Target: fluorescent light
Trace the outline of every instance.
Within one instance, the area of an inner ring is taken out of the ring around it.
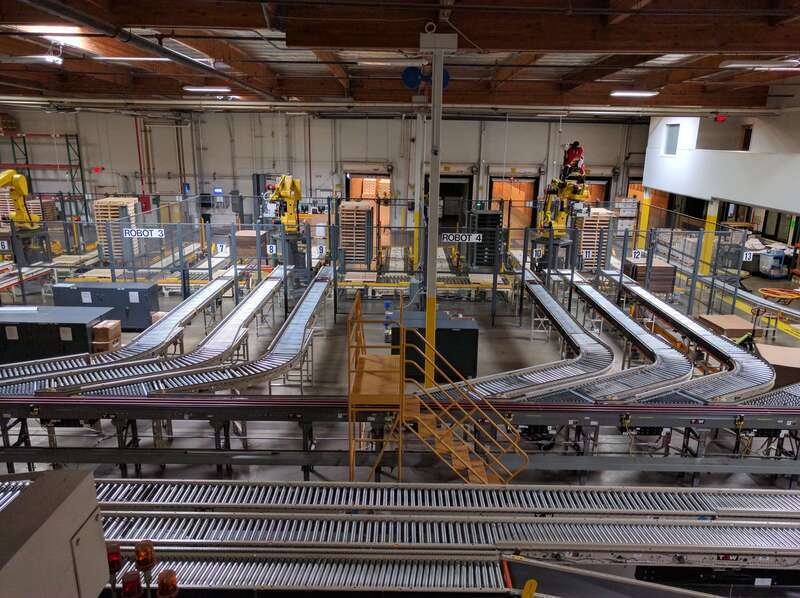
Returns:
[[[60,56],[47,54],[49,55],[12,56],[0,57],[0,63],[31,64],[40,64],[44,63],[48,64],[59,65],[63,64],[63,58]]]
[[[793,60],[776,60],[772,61],[766,60],[730,60],[720,63],[720,68],[741,68],[745,69],[750,68],[763,69],[767,70],[771,69],[800,68],[800,61],[791,59]]]
[[[82,28],[75,26],[59,26],[37,25],[22,25],[15,28],[25,32],[39,34],[50,41],[64,45],[82,49],[87,49],[87,39],[79,37],[82,32]]]
[[[357,59],[357,66],[375,66],[398,67],[420,67],[428,63],[423,57],[418,59]]]
[[[611,96],[616,97],[644,98],[657,96],[660,93],[657,91],[635,90],[615,90],[610,93]]]
[[[104,61],[136,62],[161,62],[170,61],[170,58],[164,57],[145,57],[139,56],[135,57],[113,56],[96,56],[93,60]]]
[[[190,92],[203,93],[227,93],[231,92],[231,88],[227,86],[183,86],[183,90]]]
[[[795,67],[779,67],[775,68],[771,67],[767,68],[768,67],[758,67],[753,70],[760,72],[772,72],[776,71],[781,72],[800,72],[800,66]]]

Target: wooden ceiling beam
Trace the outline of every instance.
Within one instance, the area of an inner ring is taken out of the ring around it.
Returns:
[[[529,52],[520,52],[515,54],[507,60],[497,65],[494,71],[493,77],[489,84],[490,90],[495,91],[505,83],[515,77],[528,66],[535,63],[539,55]]]
[[[630,11],[638,11],[652,3],[653,0],[608,0],[608,6],[609,10]],[[620,13],[618,14],[612,14],[607,17],[607,25],[616,25],[621,23],[632,15],[632,13]]]
[[[605,57],[588,66],[568,73],[563,79],[562,86],[565,91],[569,91],[585,84],[590,83],[614,73],[640,64],[658,56],[650,54],[620,54]]]
[[[485,51],[578,52],[655,54],[674,53],[708,54],[715,53],[755,53],[762,54],[795,53],[800,45],[800,23],[775,28],[765,20],[751,17],[726,17],[695,15],[652,15],[626,19],[609,28],[604,18],[555,14],[525,18],[523,13],[497,11],[491,13],[464,11],[458,14],[457,25],[463,35]],[[290,47],[329,49],[334,48],[385,49],[414,51],[418,49],[420,25],[416,16],[424,20],[426,12],[387,8],[367,13],[359,9],[323,6],[311,8],[298,5],[284,5],[287,43]],[[445,21],[438,29],[442,32],[450,31]],[[347,27],[333,26],[339,20],[347,22]],[[487,19],[491,19],[491,26],[487,26]]]
[[[340,84],[344,88],[345,95],[349,95],[350,91],[350,79],[348,74],[344,67],[340,64],[337,63],[341,61],[339,56],[335,52],[322,50],[314,50],[314,53],[320,61],[324,62],[329,71],[335,76]]]
[[[146,0],[103,2],[93,2],[89,0],[75,0],[71,3],[90,13],[99,14],[121,27],[184,28],[212,28],[222,29],[231,28],[248,29],[264,26],[264,16],[259,2],[243,1],[175,0]],[[69,24],[59,17],[39,11],[15,0],[0,0],[0,22],[9,25],[54,25]]]

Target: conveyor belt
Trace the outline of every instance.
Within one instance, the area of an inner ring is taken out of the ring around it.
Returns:
[[[682,314],[656,297],[627,277],[623,277],[623,289],[632,296],[660,319],[665,321],[727,365],[730,370],[694,379],[679,385],[674,389],[657,393],[642,399],[641,402],[663,404],[726,402],[736,402],[770,389],[774,382],[775,374],[771,366],[761,358],[748,352],[730,341],[709,331],[694,320]],[[606,270],[603,274],[614,281],[619,281],[619,271]]]
[[[0,380],[6,381],[38,375],[80,370],[81,368],[145,357],[156,354],[175,340],[182,331],[182,327],[198,313],[233,285],[233,269],[229,269],[221,276],[207,285],[174,308],[158,321],[141,333],[124,347],[116,351],[93,354],[79,354],[40,360],[0,365]]]
[[[31,480],[4,480],[0,479],[0,511],[1,511],[19,496],[19,495],[27,486],[31,484]]]
[[[692,373],[692,365],[684,355],[645,329],[626,313],[610,301],[579,274],[573,273],[573,285],[579,295],[608,322],[650,358],[651,363],[599,377],[589,382],[550,394],[538,393],[526,395],[526,400],[534,400],[539,403],[557,402],[562,403],[567,402],[570,394],[574,395],[576,405],[588,399],[592,402],[614,401],[628,399],[650,390],[689,379]],[[563,271],[558,274],[569,284],[569,275]]]
[[[681,519],[644,520],[633,518],[613,518],[591,519],[554,517],[542,518],[425,515],[279,514],[245,513],[115,512],[107,511],[102,514],[106,541],[130,543],[146,539],[176,547],[202,547],[211,542],[231,547],[291,547],[385,549],[421,549],[488,550],[492,549],[527,550],[612,550],[624,552],[712,553],[729,552],[800,557],[800,523],[768,522],[700,521]]]
[[[230,367],[201,368],[164,376],[160,375],[153,379],[101,388],[84,394],[111,396],[147,396],[154,393],[195,391],[205,389],[214,389],[249,386],[255,383],[280,376],[300,362],[311,335],[310,327],[330,288],[332,271],[330,267],[322,267],[314,278],[262,357],[255,361]]]
[[[123,510],[283,511],[376,511],[399,512],[403,511],[503,514],[611,514],[637,516],[799,518],[800,514],[800,491],[679,488],[637,488],[546,486],[458,486],[450,484],[377,484],[334,482],[276,482],[177,480],[97,480],[96,487],[98,501],[104,510]]]
[[[743,401],[740,404],[744,406],[753,407],[800,407],[800,384],[794,384],[771,391]]]
[[[530,392],[532,388],[544,385],[551,389],[566,384],[600,375],[609,370],[613,362],[613,354],[610,348],[584,329],[574,318],[547,290],[533,273],[529,269],[526,273],[526,288],[532,298],[558,330],[562,337],[577,355],[577,357],[482,377],[470,380],[470,386],[477,390],[480,397],[513,398]]]
[[[94,390],[110,386],[117,386],[124,382],[148,380],[178,370],[195,368],[224,360],[242,341],[246,336],[249,324],[280,287],[285,277],[283,266],[277,268],[248,294],[242,300],[193,351],[181,356],[167,359],[156,359],[107,364],[55,376],[49,375],[30,377],[24,380],[0,385],[0,395],[30,396],[39,392],[56,392],[60,394],[72,394],[82,390]]]
[[[157,563],[151,574],[154,579],[163,569],[174,569],[177,573],[181,588],[201,590],[292,591],[323,592],[367,592],[372,593],[395,592],[440,592],[457,593],[462,595],[507,593],[499,558],[486,556],[462,558],[411,556],[398,554],[359,556],[327,556],[231,554],[229,550],[222,553],[185,553],[159,550]],[[118,579],[129,570],[135,570],[130,560],[120,573]]]

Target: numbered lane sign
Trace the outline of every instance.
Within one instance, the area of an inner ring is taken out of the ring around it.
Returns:
[[[544,250],[540,248],[538,248],[533,250],[533,258],[536,259],[540,259],[542,258],[544,254]]]
[[[594,254],[593,250],[588,249],[584,249],[586,250],[583,250],[583,260],[587,260],[592,258]]]
[[[743,262],[749,262],[753,260],[753,255],[754,255],[752,251],[745,251],[743,254]]]
[[[10,249],[9,245],[9,241],[5,240],[0,240],[0,251],[7,251]]]
[[[267,250],[267,254],[270,255],[276,255],[277,253],[277,245],[275,244],[268,244],[266,248]]]
[[[321,257],[325,255],[325,246],[321,245],[317,247],[317,257]]]
[[[634,249],[632,253],[632,258],[635,259],[640,259],[644,257],[644,253],[642,250],[638,249]]]

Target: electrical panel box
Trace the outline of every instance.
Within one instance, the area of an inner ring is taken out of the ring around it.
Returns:
[[[468,243],[467,250],[469,258],[469,264],[472,269],[489,268],[494,268],[497,262],[500,246],[500,232],[502,228],[502,211],[474,210],[468,213],[468,225],[470,233],[477,233],[482,235],[482,240],[477,243]]]
[[[151,325],[151,312],[160,312],[158,285],[151,283],[138,283],[70,282],[53,285],[53,300],[55,305],[60,306],[91,307],[98,306],[112,308],[109,319],[119,320],[124,331],[142,331]]]
[[[65,355],[91,352],[92,327],[100,321],[111,318],[112,309],[106,307],[15,306],[0,308],[0,363],[7,363],[32,360]]]

